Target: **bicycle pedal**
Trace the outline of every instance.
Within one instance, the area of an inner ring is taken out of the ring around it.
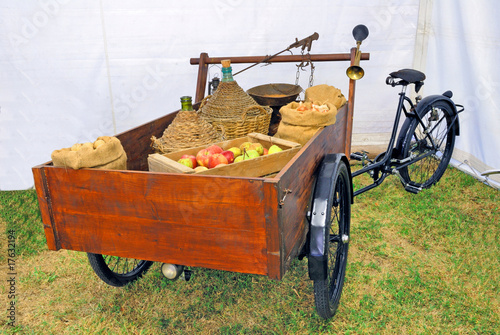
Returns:
[[[423,188],[410,184],[406,184],[405,186],[405,190],[409,192],[414,194],[418,194],[422,189]]]
[[[350,158],[358,161],[362,161],[367,159],[367,153],[365,152],[353,152],[355,153],[351,153]]]

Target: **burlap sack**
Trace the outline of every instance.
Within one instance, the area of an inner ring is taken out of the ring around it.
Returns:
[[[342,93],[340,89],[330,86],[326,84],[318,85],[309,88],[305,90],[305,101],[314,102],[318,102],[319,104],[328,103],[332,103],[338,110],[346,103],[346,99]]]
[[[54,166],[63,166],[75,169],[86,168],[109,169],[127,170],[127,156],[118,138],[106,136],[101,136],[93,143],[89,142],[82,144],[78,143],[69,148],[65,148],[53,151],[51,155]]]
[[[305,145],[314,135],[317,131],[335,123],[336,121],[337,108],[331,103],[325,103],[329,111],[321,112],[312,109],[312,103],[308,102],[304,103],[307,109],[303,111],[298,111],[297,109],[301,104],[297,102],[292,102],[280,108],[280,113],[282,118],[278,128],[277,133],[273,136]]]

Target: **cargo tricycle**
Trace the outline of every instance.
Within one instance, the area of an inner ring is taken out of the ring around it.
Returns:
[[[318,132],[291,157],[277,173],[264,176],[228,176],[148,171],[148,155],[152,154],[150,139],[152,135],[159,137],[176,115],[177,111],[117,135],[128,155],[127,170],[73,169],[55,166],[50,162],[33,167],[33,172],[47,243],[50,250],[66,249],[86,252],[96,275],[112,286],[123,286],[141,277],[153,262],[162,262],[164,270],[174,279],[184,272],[187,280],[193,266],[267,276],[272,279],[282,279],[294,258],[308,257],[309,278],[313,280],[316,309],[322,318],[331,318],[337,309],[345,277],[350,233],[350,212],[354,197],[350,165],[353,116],[356,80],[359,76],[359,60],[369,60],[369,53],[361,53],[358,46],[368,33],[355,28],[353,33],[358,45],[348,53],[308,55],[308,60],[315,62],[346,61],[351,64],[347,102],[338,112],[336,122]],[[354,153],[352,158],[362,160],[365,166],[357,174],[368,172],[375,182],[365,190],[378,186],[389,173],[399,175],[406,189],[414,193],[436,182],[449,160],[458,128],[457,110],[448,94],[427,98],[414,105],[402,92],[395,127],[403,110],[406,117],[400,137],[396,140],[394,131],[388,151],[372,161],[363,153]],[[199,66],[195,101],[200,102],[205,94],[208,65],[219,63],[222,58],[212,58],[204,53],[190,62]],[[406,87],[410,84],[422,85],[425,75],[413,69],[391,74],[388,84]],[[262,62],[266,56],[231,57],[232,64]],[[273,62],[301,62],[303,55],[281,55],[273,58]],[[426,180],[416,179],[411,168],[413,166],[425,165]],[[429,173],[430,160],[439,162]],[[403,107],[408,100],[412,104],[408,110]]]

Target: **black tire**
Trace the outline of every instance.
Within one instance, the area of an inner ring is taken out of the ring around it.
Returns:
[[[117,287],[122,287],[138,279],[150,268],[153,263],[152,261],[137,260],[135,259],[103,255],[99,254],[87,253],[90,264],[92,268],[99,278],[109,285]]]
[[[350,222],[351,188],[349,175],[347,167],[345,163],[341,161],[338,167],[337,173],[334,177],[333,188],[334,186],[333,198],[327,206],[332,208],[331,215],[331,219],[328,225],[329,236],[326,240],[326,250],[328,263],[327,268],[327,279],[314,279],[314,292],[316,309],[318,314],[324,319],[328,319],[334,316],[338,307],[343,287],[345,277],[349,244]]]
[[[432,154],[404,168],[400,169],[400,173],[405,183],[421,188],[428,188],[438,182],[444,173],[448,165],[452,155],[455,142],[457,122],[453,122],[455,116],[454,112],[448,103],[444,101],[437,101],[421,112],[421,117],[423,122],[430,131],[430,136],[438,147],[437,152],[433,147],[431,142],[428,137],[423,134],[423,127],[417,118],[412,118],[409,122],[405,122],[402,127],[398,148],[400,148],[403,160],[413,154],[417,158],[422,155],[432,152]]]

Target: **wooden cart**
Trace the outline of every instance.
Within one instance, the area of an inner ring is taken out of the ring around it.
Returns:
[[[263,275],[279,280],[284,276],[293,258],[306,254],[309,258],[311,279],[326,280],[328,270],[326,250],[318,255],[312,253],[320,236],[326,244],[336,242],[328,238],[330,219],[317,224],[315,209],[327,203],[327,211],[320,215],[330,218],[330,209],[338,204],[332,196],[341,177],[341,194],[347,198],[340,220],[348,221],[352,196],[350,178],[346,181],[340,165],[346,167],[350,152],[355,89],[355,81],[350,80],[347,104],[339,110],[336,123],[318,132],[274,177],[233,177],[153,172],[148,171],[147,157],[151,154],[150,139],[153,135],[159,137],[176,115],[176,111],[118,135],[128,156],[128,170],[71,169],[53,166],[51,161],[32,168],[48,246],[50,250],[68,249],[100,255],[110,255],[119,257]],[[208,65],[218,63],[224,58],[211,58],[203,52],[199,58],[191,59],[191,64],[199,65],[196,99],[198,103],[204,97]],[[331,61],[349,61],[353,65],[356,51],[354,47],[350,53],[310,55],[313,62]],[[232,57],[232,64],[262,61],[263,57]],[[272,62],[301,62],[302,56],[276,56]],[[336,233],[343,243],[347,257],[348,227],[346,231]],[[329,186],[324,204],[317,200],[325,196],[325,189],[315,185],[326,178],[332,181],[320,184]],[[369,60],[369,54],[362,54],[361,60]]]

